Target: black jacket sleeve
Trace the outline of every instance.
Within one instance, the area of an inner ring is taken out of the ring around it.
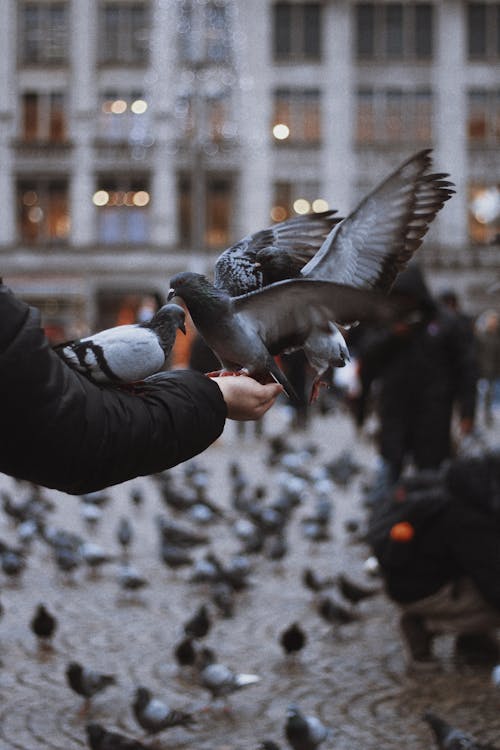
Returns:
[[[219,387],[203,375],[188,370],[166,373],[143,386],[139,393],[130,393],[118,388],[96,385],[68,367],[52,350],[40,326],[39,312],[19,300],[4,286],[0,284],[0,387],[1,409],[0,434],[0,471],[15,477],[74,494],[80,494],[167,469],[203,451],[221,434],[228,412]]]

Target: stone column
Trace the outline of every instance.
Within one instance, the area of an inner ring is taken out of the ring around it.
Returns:
[[[466,50],[465,37],[465,15],[462,5],[454,0],[441,0],[443,2],[434,4],[435,20],[434,112],[434,134],[435,150],[434,159],[438,170],[450,172],[451,178],[456,185],[456,193],[439,214],[436,220],[436,239],[444,245],[460,247],[468,242],[467,215],[467,97],[465,81]]]
[[[322,177],[323,197],[328,201],[330,208],[337,208],[342,215],[351,210],[354,193],[353,181],[355,174],[353,124],[353,105],[355,94],[353,87],[353,58],[351,22],[352,9],[346,0],[339,0],[334,3],[326,3],[323,7],[324,18],[322,44],[324,82],[322,86],[323,138],[323,172]]]
[[[95,239],[94,216],[92,197],[95,187],[93,171],[92,146],[98,103],[98,95],[95,77],[98,36],[97,0],[88,0],[84,3],[80,2],[71,2],[70,27],[70,54],[71,64],[70,97],[71,127],[70,139],[73,144],[73,167],[70,190],[71,241],[74,246],[83,246],[91,244]]]
[[[12,142],[15,136],[16,94],[16,78],[15,74],[16,60],[16,3],[12,0],[0,0],[0,48],[3,52],[0,56],[0,192],[1,199],[0,208],[0,246],[12,245],[15,241],[16,235],[16,214],[15,181],[12,147]]]

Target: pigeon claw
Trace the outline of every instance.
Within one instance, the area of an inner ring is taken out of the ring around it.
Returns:
[[[328,382],[323,381],[318,377],[314,379],[312,386],[309,400],[309,404],[315,403],[319,396],[321,386],[328,387]]]
[[[247,368],[243,368],[237,371],[224,370],[213,371],[206,373],[206,376],[210,378],[221,377],[233,376],[244,375],[248,376],[249,372]]]

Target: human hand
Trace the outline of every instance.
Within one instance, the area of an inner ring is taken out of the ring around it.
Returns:
[[[247,375],[229,375],[220,377],[210,378],[219,386],[228,410],[228,418],[240,421],[258,420],[275,402],[279,394],[283,392],[283,387],[276,383],[262,384]]]
[[[462,435],[469,435],[473,432],[474,428],[474,424],[472,419],[463,417],[460,421],[460,431]]]

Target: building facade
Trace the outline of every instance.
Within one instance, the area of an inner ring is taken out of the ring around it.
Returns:
[[[241,236],[297,213],[336,207],[343,216],[383,176],[418,149],[433,147],[436,170],[449,172],[458,189],[432,226],[421,253],[433,287],[454,286],[472,313],[495,304],[496,280],[500,278],[500,3],[450,0],[392,2],[225,0],[0,0],[2,54],[0,60],[0,270],[12,288],[42,308],[46,325],[55,339],[137,317],[145,299],[165,296],[170,274],[189,268],[209,272],[218,253]]]

